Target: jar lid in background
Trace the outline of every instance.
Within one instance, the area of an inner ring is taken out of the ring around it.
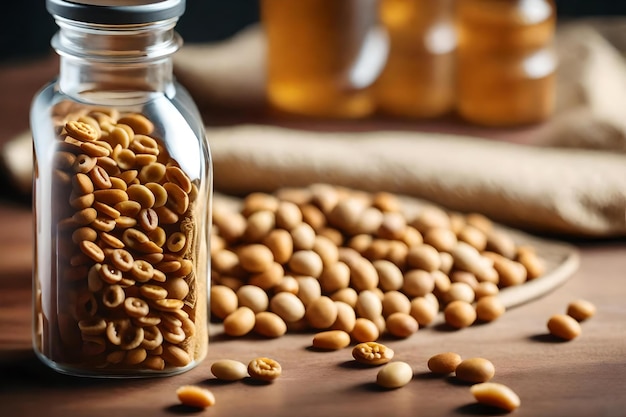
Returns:
[[[179,17],[185,12],[185,0],[77,0],[73,1],[63,0],[46,0],[46,6],[49,14],[71,20],[97,24],[137,24],[154,22]]]

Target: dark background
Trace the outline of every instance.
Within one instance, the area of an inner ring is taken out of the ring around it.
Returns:
[[[57,28],[51,16],[46,12],[44,0],[20,0],[11,2],[4,7],[3,22],[0,26],[0,65],[20,60],[34,58],[50,52],[49,41]],[[259,0],[187,0],[186,12],[178,23],[177,29],[187,43],[215,41],[227,38],[242,28],[257,21],[259,17]],[[556,0],[559,17],[626,15],[626,0]]]

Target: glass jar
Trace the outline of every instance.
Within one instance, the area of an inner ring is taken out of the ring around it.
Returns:
[[[206,356],[208,344],[209,229],[211,225],[212,165],[201,117],[190,97],[173,79],[172,55],[182,43],[174,28],[185,7],[184,0],[139,1],[135,0],[69,2],[64,0],[46,0],[47,7],[60,29],[51,42],[60,57],[59,77],[42,89],[33,100],[31,116],[35,160],[33,209],[34,213],[34,350],[42,361],[57,371],[74,375],[108,377],[131,377],[176,374],[192,368]]]
[[[380,0],[380,17],[389,35],[390,49],[386,65],[375,85],[375,93],[378,111],[389,115],[410,118],[432,118],[447,114],[454,106],[454,78],[456,39],[454,24],[454,9],[452,0]]]
[[[556,17],[555,6],[553,0],[464,0],[458,3],[458,97],[457,108],[460,115],[468,121],[478,124],[492,126],[513,126],[540,122],[548,118],[553,112],[555,97],[555,77],[557,62],[552,46]]]
[[[294,115],[327,118],[360,118],[370,115],[374,110],[375,104],[370,87],[382,70],[388,50],[388,40],[385,32],[379,23],[377,11],[377,0],[261,0],[261,18],[267,38],[267,97],[270,105],[282,113]]]

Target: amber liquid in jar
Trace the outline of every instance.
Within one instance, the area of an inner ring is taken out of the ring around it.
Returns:
[[[379,26],[375,0],[262,0],[261,5],[262,20],[267,37],[267,95],[270,105],[283,112],[298,115],[335,118],[359,118],[371,114],[375,108],[370,88],[382,69],[387,51],[387,39],[384,32]]]
[[[464,0],[457,4],[458,33],[457,110],[462,117],[471,122],[483,125],[498,126],[512,126],[542,122],[553,113],[556,60],[551,47],[555,26],[555,6],[551,0]]]
[[[454,104],[454,78],[456,37],[453,25],[453,3],[448,0],[380,0],[380,19],[388,32],[390,43],[390,50],[386,65],[375,85],[375,92],[378,110],[383,113],[395,116],[411,118],[428,118],[440,116],[450,111]]]

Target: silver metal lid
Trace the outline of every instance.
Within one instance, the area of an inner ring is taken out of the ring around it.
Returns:
[[[46,7],[50,14],[67,19],[86,23],[120,25],[149,23],[179,17],[185,12],[185,0],[76,0],[72,1],[64,0],[46,0]]]

